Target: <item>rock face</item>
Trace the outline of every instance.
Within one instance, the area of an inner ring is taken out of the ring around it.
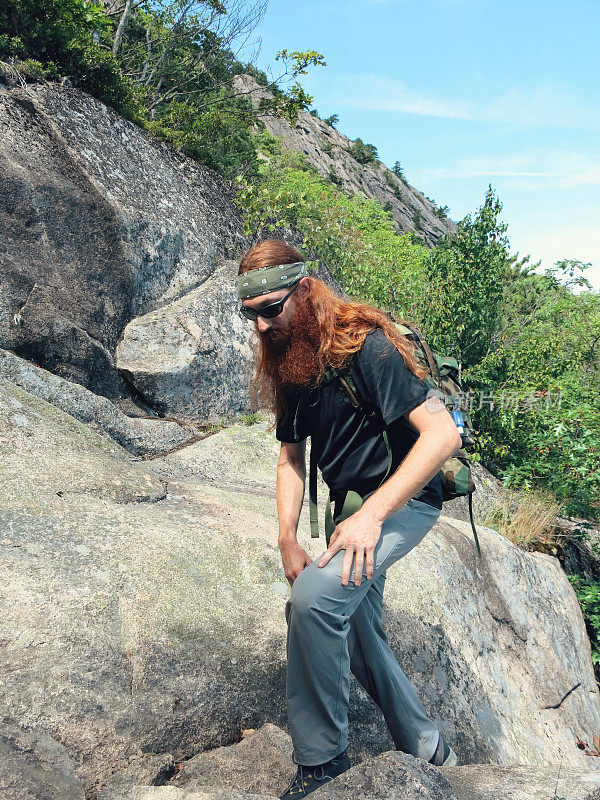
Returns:
[[[113,403],[78,384],[59,377],[7,351],[0,350],[0,377],[17,385],[31,394],[50,403],[80,421],[96,430],[104,432],[124,448],[134,455],[161,453],[198,437],[197,433],[176,423],[154,418],[130,417],[120,411]]]
[[[436,205],[404,180],[396,175],[379,160],[365,164],[359,163],[348,151],[353,142],[334,128],[305,111],[300,111],[297,124],[293,128],[288,121],[270,116],[261,117],[268,131],[281,140],[283,147],[302,153],[309,164],[315,167],[322,176],[339,185],[340,189],[350,195],[361,194],[365,197],[375,199],[382,207],[388,205],[399,232],[413,231],[422,238],[427,245],[433,246],[444,233],[456,231],[456,224],[440,212]],[[261,97],[272,97],[269,91],[260,86],[253,77],[246,75],[236,76],[237,85],[257,104]]]
[[[203,283],[223,258],[236,258],[247,246],[228,183],[215,173],[179,155],[83,92],[51,85],[35,85],[25,91],[0,89],[0,156],[3,168],[0,196],[0,346],[116,401],[131,391],[114,365],[114,351],[124,327],[131,319],[168,303]]]
[[[437,768],[420,759],[399,751],[389,751],[355,765],[332,781],[325,783],[313,793],[315,800],[451,800],[549,800],[560,797],[564,800],[596,800],[600,789],[600,771],[563,769],[561,764],[542,767],[516,764],[508,766],[488,765],[468,765]],[[180,770],[162,782],[156,776],[146,781],[144,786],[116,782],[100,792],[100,800],[157,800],[212,797],[224,800],[259,796],[246,793],[251,790],[276,799],[289,784],[288,777],[296,775],[291,763],[291,739],[285,732],[273,725],[267,724],[252,732],[239,743],[202,753],[183,763]],[[159,783],[166,784],[163,788],[149,788]]]
[[[3,724],[0,728],[0,797],[4,800],[84,800],[83,787],[75,775],[71,761],[65,748],[49,736],[43,733]]]
[[[285,728],[285,603],[289,593],[276,543],[275,470],[278,445],[264,425],[235,426],[164,457],[140,464],[118,446],[65,413],[9,382],[0,383],[0,539],[3,668],[0,680],[0,713],[49,734],[65,746],[90,797],[138,753],[171,753],[177,761],[240,738],[241,730],[272,722]],[[588,740],[600,727],[600,713],[588,642],[576,596],[554,557],[523,552],[490,529],[479,529],[484,558],[477,560],[469,525],[444,516],[418,547],[387,575],[385,618],[391,644],[427,708],[463,762],[488,763],[554,764],[564,757],[564,768],[589,769],[597,766],[574,746],[576,734]],[[353,681],[350,723],[353,762],[391,748],[379,711]],[[300,540],[314,558],[323,551],[323,541],[310,540],[306,508],[302,514]]]
[[[255,349],[251,345],[254,327],[239,314],[237,292],[237,263],[227,262],[220,267],[199,287],[178,300],[131,321],[125,329],[116,351],[117,367],[156,409],[183,417],[216,421],[248,409],[248,388],[251,378],[249,370]]]
[[[592,790],[600,793],[600,772],[594,771],[586,772],[566,768],[557,762],[553,766],[539,767],[518,764],[507,766],[492,765],[480,766],[469,765],[450,767],[439,767],[440,771],[450,784],[458,800],[553,800],[558,797],[564,800],[589,800],[588,793]]]

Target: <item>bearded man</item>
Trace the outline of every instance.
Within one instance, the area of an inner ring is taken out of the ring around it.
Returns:
[[[437,765],[458,763],[455,754],[432,722],[391,651],[380,619],[386,570],[420,542],[441,515],[440,467],[461,445],[461,437],[443,402],[431,397],[411,345],[384,313],[369,305],[337,298],[324,282],[307,274],[303,256],[281,241],[267,240],[253,247],[240,262],[238,281],[242,315],[255,322],[259,340],[258,366],[253,385],[276,418],[276,437],[281,443],[276,485],[280,551],[285,574],[292,588],[286,605],[287,637],[287,709],[297,773],[281,799],[306,795],[348,769],[348,711],[350,670],[382,711],[396,748]],[[308,435],[334,506],[334,527],[325,552],[314,562],[296,538],[306,479],[305,446]],[[383,422],[389,449],[381,428],[363,409],[353,406],[339,379],[325,380],[327,369],[349,366],[356,388]],[[359,494],[363,504],[348,517],[342,512],[348,492]]]

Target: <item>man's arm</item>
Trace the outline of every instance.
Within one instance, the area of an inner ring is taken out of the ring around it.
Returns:
[[[437,397],[431,397],[403,416],[418,431],[419,437],[395,472],[366,500],[361,508],[381,524],[416,494],[437,474],[446,460],[457,452],[463,444],[455,423],[445,406]]]
[[[312,559],[298,543],[296,537],[298,523],[303,501],[306,476],[306,440],[296,443],[288,443],[282,442],[277,468],[276,494],[279,523],[279,534],[278,541],[285,573],[288,580],[292,585],[297,576]]]

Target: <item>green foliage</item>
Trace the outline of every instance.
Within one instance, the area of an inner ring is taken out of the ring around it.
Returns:
[[[399,161],[396,161],[392,170],[394,174],[398,177],[402,179],[404,178],[404,171]]]
[[[277,228],[284,232],[292,226],[304,235],[303,246],[330,269],[350,296],[361,298],[412,318],[417,316],[425,279],[424,266],[428,250],[421,244],[414,244],[409,236],[398,236],[388,215],[377,202],[360,196],[348,197],[309,168],[291,167],[281,159],[274,158],[267,165],[261,166],[261,179],[253,182],[238,178],[239,194],[238,201],[245,213],[245,233],[256,236],[259,231],[272,234]]]
[[[237,118],[216,103],[201,114],[197,113],[193,103],[186,101],[171,101],[167,111],[157,120],[151,121],[146,125],[151,132],[178,148],[181,152],[214,169],[230,179],[243,172],[250,175],[256,175],[258,168],[258,160],[249,117],[242,115]],[[249,103],[247,98],[223,99],[229,110],[234,103],[243,108]]]
[[[272,113],[278,116],[285,117],[293,126],[297,121],[299,110],[307,110],[311,105],[313,98],[304,91],[297,80],[288,90],[286,94],[276,94],[274,98],[261,98],[259,102],[259,112],[264,113]],[[295,79],[300,75],[306,74],[309,66],[326,66],[323,55],[315,51],[289,51],[285,49],[278,52],[276,56],[276,61],[282,61],[291,79]]]
[[[505,293],[501,318],[486,355],[465,373],[470,385],[479,391],[486,387],[501,387],[506,396],[516,393],[530,407],[518,410],[508,401],[501,407],[480,409],[474,415],[481,430],[480,443],[482,456],[490,466],[502,475],[507,485],[525,487],[539,486],[551,490],[563,505],[563,514],[599,519],[600,513],[600,473],[598,468],[600,448],[600,295],[589,289],[576,295],[570,290],[574,284],[586,289],[586,279],[573,277],[574,262],[563,262],[541,275],[532,273],[529,267],[513,269]]]
[[[414,226],[416,230],[422,230],[422,212],[418,209],[414,209],[413,212],[412,219]]]
[[[134,117],[136,112],[131,86],[124,76],[119,64],[110,51],[110,21],[101,6],[86,0],[5,0],[0,6],[0,60],[15,62],[18,68],[21,63],[26,77],[57,79],[66,75],[76,85],[114,107],[127,116]]]
[[[339,121],[339,117],[337,114],[333,114],[325,119],[324,120],[325,123],[331,127],[335,127]]]
[[[255,145],[260,153],[268,157],[275,156],[280,156],[282,152],[281,144],[281,140],[274,136],[265,128],[254,136]]]
[[[330,167],[328,175],[328,178],[330,182],[338,186],[341,186],[343,182],[339,175],[333,167]]]
[[[429,279],[431,289],[426,315],[434,349],[456,357],[465,367],[478,363],[486,353],[502,313],[504,293],[511,263],[506,235],[506,224],[498,221],[502,206],[489,186],[483,205],[473,219],[469,214],[459,223],[456,235],[443,237],[431,254],[428,265]]]
[[[581,606],[591,646],[592,661],[598,675],[600,663],[600,583],[595,581],[584,579],[577,575],[567,575],[568,578],[572,585]]]
[[[259,412],[248,412],[250,413],[240,414],[240,422],[247,426],[251,426],[255,424],[261,420],[261,416]]]
[[[378,159],[377,149],[374,145],[365,143],[359,137],[347,148],[347,152],[359,163],[362,164],[375,163]]]
[[[386,201],[386,202],[383,207],[383,209],[386,213],[391,214],[393,211],[393,206],[391,202],[392,201]]]

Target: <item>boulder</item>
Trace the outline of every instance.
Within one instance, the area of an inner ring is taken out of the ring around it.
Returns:
[[[564,769],[561,763],[542,767],[529,765],[463,765],[452,767],[435,767],[421,759],[393,750],[363,761],[314,792],[315,800],[433,800],[549,800],[555,798],[572,800],[596,800],[600,787],[600,771]],[[247,797],[249,792],[278,797],[296,772],[290,761],[292,741],[285,732],[273,725],[267,724],[257,731],[250,731],[240,743],[207,751],[184,762],[179,770],[167,782],[171,792],[183,792],[185,797],[196,797],[195,792],[228,792],[227,797]],[[141,786],[116,785],[100,792],[100,800],[116,800],[139,797],[145,800],[162,797],[158,789],[148,789],[148,795],[141,794]],[[164,795],[175,799],[181,795]],[[160,782],[153,778],[152,784]]]
[[[95,394],[81,385],[62,378],[8,351],[0,350],[0,377],[23,388],[29,393],[48,402],[97,431],[105,433],[133,455],[154,455],[181,445],[197,437],[198,433],[175,422],[152,418],[129,417],[106,398]]]
[[[292,744],[289,735],[273,724],[265,724],[260,730],[251,732],[238,743],[227,747],[222,747],[201,753],[184,762],[181,769],[172,780],[173,785],[188,790],[201,790],[205,786],[211,786],[237,790],[248,793],[258,793],[279,796],[284,790],[296,773],[296,767],[292,761]]]
[[[314,800],[401,800],[457,800],[448,781],[441,773],[439,769],[422,760],[399,751],[394,750],[365,761],[351,768],[313,792]]]
[[[126,786],[148,785],[149,786],[166,784],[176,770],[174,759],[171,753],[158,754],[148,753],[142,753],[138,751],[129,757],[129,764],[123,769],[118,770],[109,778],[106,787],[118,787],[122,789]]]
[[[65,746],[90,798],[138,753],[169,753],[182,762],[204,751],[240,740],[242,731],[271,722],[285,728],[285,603],[289,594],[278,551],[274,483],[278,444],[263,422],[252,426],[236,425],[168,455],[141,464],[115,443],[53,406],[6,381],[0,383],[0,597],[3,610],[0,713],[45,732]],[[564,759],[564,769],[588,770],[597,766],[574,745],[576,734],[587,740],[600,728],[600,712],[588,641],[576,595],[554,557],[524,552],[491,529],[481,528],[482,559],[478,561],[469,525],[443,516],[419,546],[388,572],[384,620],[392,646],[429,712],[463,762],[544,765]],[[392,748],[380,711],[353,681],[350,714],[351,758],[355,763]],[[323,552],[323,540],[310,540],[307,508],[302,511],[299,539],[313,558]]]
[[[560,762],[542,767],[530,765],[515,764],[509,765],[469,765],[449,767],[439,767],[440,771],[450,784],[458,800],[588,800],[587,793],[591,791],[600,792],[600,772],[591,769],[587,772],[584,761],[580,770],[567,769]],[[588,759],[588,767],[592,767],[592,759]]]
[[[131,319],[171,301],[204,282],[221,259],[236,257],[247,247],[230,184],[214,172],[181,155],[82,91],[50,84],[40,84],[12,90],[0,89],[0,156],[4,168],[0,192],[0,277],[0,346],[38,363],[43,367],[115,400],[129,395],[129,387],[115,368],[114,351],[124,327]]]
[[[199,791],[189,791],[168,786],[157,787],[135,786],[124,786],[120,787],[108,787],[100,793],[99,800],[278,800],[271,796],[243,793],[226,789],[208,787]]]
[[[65,748],[45,733],[26,729],[13,725],[1,724],[0,729],[0,797],[4,800],[84,800],[83,787],[75,775],[72,763]]]
[[[118,368],[154,408],[185,418],[198,418],[204,421],[218,421],[248,410],[249,367],[254,352],[250,342],[255,327],[240,315],[237,293],[237,263],[227,262],[222,265],[196,289],[175,301],[129,322],[116,349],[116,362]]]

